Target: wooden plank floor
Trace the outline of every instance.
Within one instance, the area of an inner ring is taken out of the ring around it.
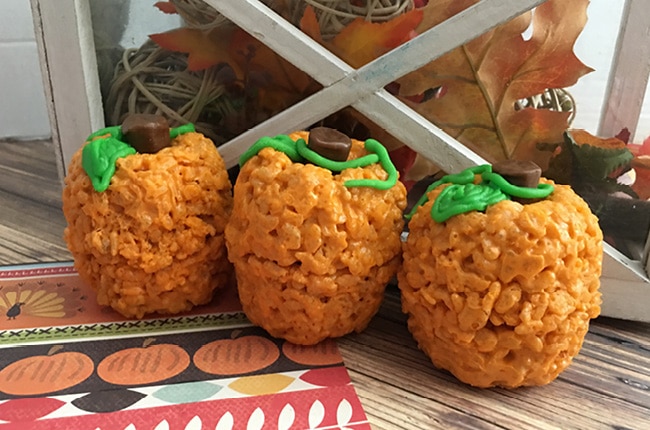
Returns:
[[[405,318],[400,309],[399,292],[395,286],[390,286],[381,309],[364,332],[343,337],[338,343],[355,387],[374,429],[572,429],[650,429],[650,324],[638,323],[602,318],[593,321],[582,350],[573,363],[557,380],[547,386],[512,390],[498,389],[480,390],[460,383],[448,373],[435,369],[414,342],[406,327]],[[52,144],[46,141],[31,142],[0,142],[0,264],[71,260],[61,235],[66,224],[61,210],[61,186],[56,174]]]
[[[0,264],[11,264],[70,260],[71,258],[63,240],[63,233],[65,222],[61,207],[61,185],[57,173],[52,141],[0,141]]]

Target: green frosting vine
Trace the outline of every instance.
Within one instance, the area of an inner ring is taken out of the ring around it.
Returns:
[[[542,199],[547,197],[552,193],[554,188],[551,184],[538,184],[537,188],[518,187],[510,183],[499,174],[492,172],[492,166],[486,164],[467,169],[457,174],[447,175],[430,185],[406,218],[410,219],[415,213],[418,207],[424,205],[428,200],[428,193],[442,184],[450,183],[451,185],[442,190],[434,202],[431,209],[431,217],[437,222],[441,223],[454,216],[472,211],[483,211],[489,206],[512,197],[528,199]],[[482,180],[481,184],[474,184],[474,175],[481,175]]]
[[[173,128],[170,129],[170,139],[174,139],[179,136],[188,133],[195,132],[195,128],[193,124],[192,123],[188,123],[183,125]]]
[[[94,190],[101,193],[107,189],[115,172],[117,159],[135,154],[137,150],[123,140],[123,136],[121,126],[112,126],[97,131],[93,133],[86,139],[86,143],[82,151],[82,166],[92,183]],[[182,134],[196,131],[192,123],[170,129],[170,138],[173,139]]]
[[[364,167],[378,162],[388,174],[387,180],[369,179],[356,179],[348,180],[343,184],[348,187],[370,187],[382,190],[388,190],[396,184],[398,179],[398,173],[390,158],[387,150],[382,144],[372,138],[365,141],[365,149],[371,153],[359,158],[346,161],[336,161],[326,158],[309,148],[304,139],[293,140],[287,135],[279,135],[275,137],[263,137],[256,142],[245,152],[241,156],[239,162],[240,167],[264,148],[269,147],[277,151],[285,153],[293,162],[308,162],[334,172],[339,172],[346,169]]]
[[[241,168],[247,161],[258,153],[263,149],[267,147],[273,148],[274,150],[285,153],[292,161],[299,162],[303,160],[297,150],[295,142],[287,135],[279,135],[275,137],[262,137],[257,141],[246,151],[240,156],[239,163]]]

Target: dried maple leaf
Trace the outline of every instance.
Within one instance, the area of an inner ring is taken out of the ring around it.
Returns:
[[[252,103],[249,107],[250,119],[254,122],[258,122],[296,102],[311,92],[314,81],[301,71],[283,59],[265,45],[241,29],[230,26],[221,26],[208,31],[189,28],[181,28],[158,34],[153,34],[149,36],[156,44],[164,49],[188,54],[188,71],[200,71],[221,64],[226,63],[232,68],[238,80],[244,84],[249,94],[248,100]],[[260,112],[254,113],[253,109],[260,109]]]
[[[243,30],[235,29],[229,47],[229,55],[238,65],[242,69],[250,73],[255,73],[269,80],[265,84],[275,87],[277,90],[303,94],[309,91],[314,82],[310,77],[274,52],[264,44]]]
[[[232,32],[228,27],[218,27],[210,31],[202,31],[197,29],[187,28],[181,28],[162,33],[148,35],[159,47],[175,52],[188,53],[188,70],[193,71],[200,71],[221,63],[231,63],[228,47]]]
[[[300,26],[303,31],[353,67],[358,68],[377,58],[385,53],[407,41],[415,36],[414,29],[422,22],[423,13],[422,9],[413,9],[386,22],[380,23],[367,22],[364,18],[357,18],[345,27],[330,41],[323,40],[317,18],[313,8],[309,5],[305,10]]]
[[[299,101],[317,90],[318,86],[315,81],[306,74],[281,57],[264,44],[246,32],[240,29],[235,29],[228,48],[230,56],[242,72],[240,76],[247,91],[254,93],[255,103],[248,110],[257,110],[258,121],[276,113]]]
[[[527,13],[495,28],[399,80],[399,93],[409,105],[454,137],[490,161],[512,158],[533,160],[545,168],[551,153],[538,150],[540,144],[561,142],[563,133],[568,126],[569,112],[529,108],[515,109],[516,101],[540,94],[547,89],[568,87],[592,70],[581,62],[571,50],[585,23],[588,0],[563,1],[550,0],[536,8],[534,13]],[[423,9],[424,17],[419,32],[443,21],[472,5],[479,0],[444,0],[431,2]],[[414,103],[412,98],[434,89],[440,90],[438,97],[425,98],[422,103]],[[525,39],[523,34],[532,22],[532,37]]]

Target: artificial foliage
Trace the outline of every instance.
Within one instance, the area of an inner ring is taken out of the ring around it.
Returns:
[[[562,133],[568,128],[569,112],[530,108],[516,109],[517,101],[543,93],[546,89],[567,87],[576,83],[579,78],[592,70],[581,62],[573,52],[573,45],[585,25],[588,0],[565,1],[549,0],[536,8],[535,13],[527,13],[497,27],[398,80],[400,95],[406,98],[411,107],[439,126],[449,134],[492,162],[512,158],[531,160],[545,168],[550,154],[540,149],[541,144],[562,142]],[[423,21],[415,31],[421,32],[443,21],[476,3],[476,0],[430,1],[423,9]],[[426,97],[427,91],[435,97]]]
[[[570,184],[579,191],[596,188],[601,191],[614,192],[619,191],[636,198],[636,194],[630,186],[616,182],[616,177],[630,167],[630,163],[634,157],[625,143],[616,137],[604,139],[595,136],[584,130],[569,130],[564,133],[564,137],[562,142],[555,151],[555,155],[551,159],[546,175],[561,183]]]
[[[327,41],[323,39],[314,9],[309,5],[305,10],[300,26],[303,31],[352,66],[358,68],[366,64],[405,42],[417,35],[415,30],[422,21],[423,9],[413,9],[387,22],[379,23],[368,22],[361,17],[357,18],[348,25],[331,40]]]

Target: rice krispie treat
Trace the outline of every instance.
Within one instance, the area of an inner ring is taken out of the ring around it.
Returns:
[[[385,149],[378,141],[370,139],[364,142],[353,140],[335,130],[321,127],[310,131],[260,139],[240,158],[241,170],[234,188],[234,210],[225,232],[229,258],[234,265],[243,310],[251,321],[267,330],[270,334],[297,344],[314,344],[328,337],[336,337],[364,329],[380,306],[386,284],[396,273],[401,261],[400,235],[403,227],[403,211],[406,205],[406,190],[397,180],[397,173]]]
[[[540,177],[540,170],[522,162],[505,162],[494,166],[484,165],[445,177],[431,186],[416,207],[409,222],[410,233],[404,246],[403,267],[398,276],[404,312],[409,315],[408,326],[419,345],[437,367],[448,370],[462,381],[477,387],[540,385],[553,381],[570,363],[580,350],[591,319],[599,315],[601,299],[599,289],[602,259],[602,234],[597,221],[585,202],[568,187]]]
[[[223,232],[232,208],[231,186],[223,160],[211,140],[196,132],[191,124],[171,129],[163,117],[152,115],[134,115],[127,118],[121,126],[111,127],[93,133],[72,158],[65,181],[63,196],[63,210],[68,224],[64,236],[80,276],[96,291],[98,304],[110,306],[125,316],[140,318],[149,313],[175,314],[210,301],[215,290],[227,284],[233,270],[227,258]]]

